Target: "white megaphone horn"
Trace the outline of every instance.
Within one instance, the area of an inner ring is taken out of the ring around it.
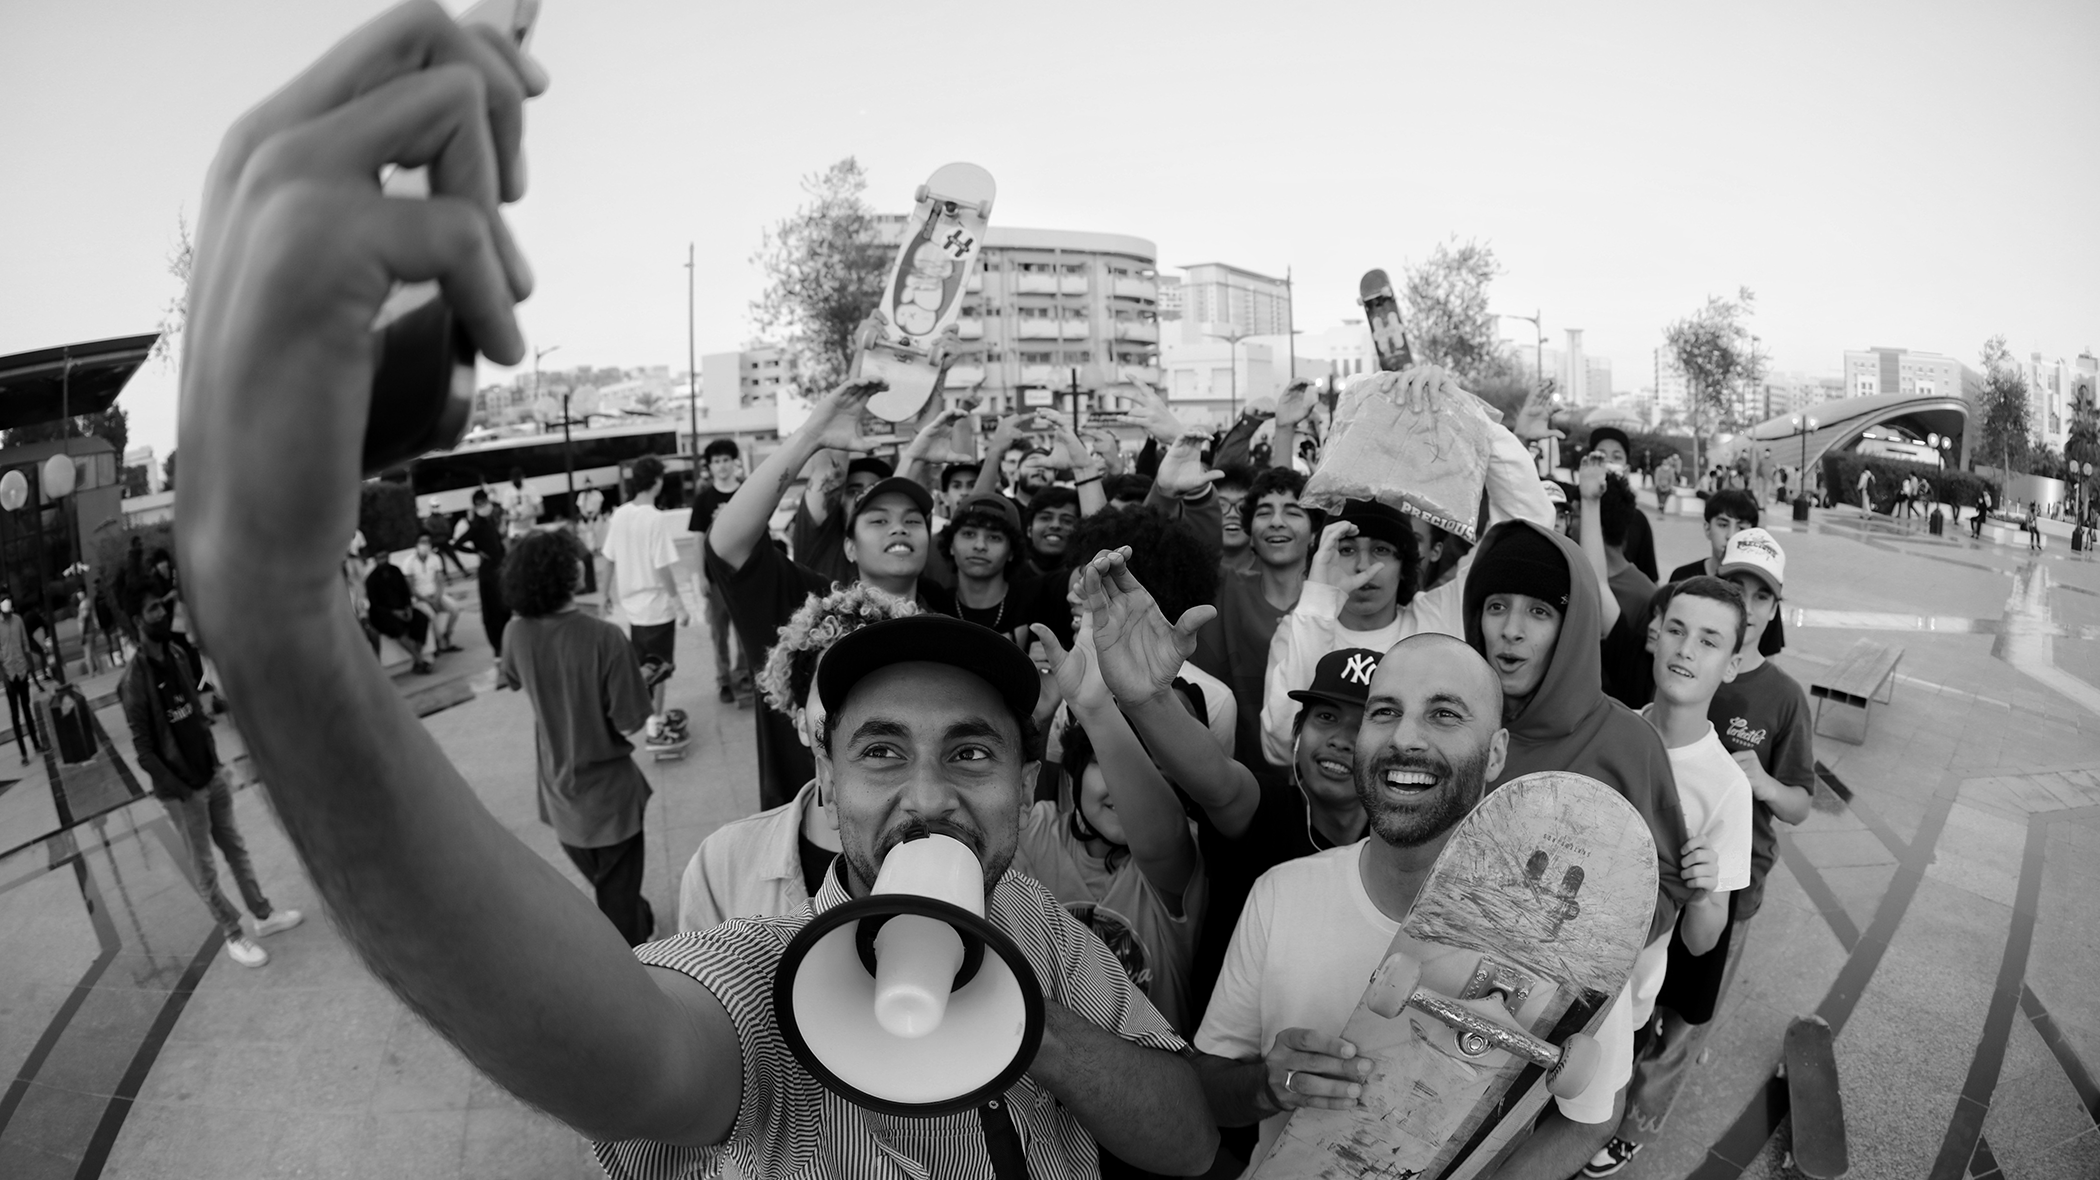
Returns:
[[[845,903],[816,916],[787,946],[778,969],[773,994],[777,1019],[790,1049],[821,1083],[857,1105],[889,1114],[926,1117],[959,1113],[997,1097],[1019,1079],[1039,1047],[1044,1022],[1040,981],[1018,946],[986,918],[982,868],[969,847],[945,835],[904,840],[889,851],[868,897]]]

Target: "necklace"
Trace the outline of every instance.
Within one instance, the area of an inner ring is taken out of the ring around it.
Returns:
[[[1003,595],[997,606],[995,616],[989,628],[996,631],[1003,631],[1003,622],[1005,609],[1011,592]],[[954,600],[956,608],[956,618],[969,621],[964,611],[984,609],[967,607],[958,593]]]

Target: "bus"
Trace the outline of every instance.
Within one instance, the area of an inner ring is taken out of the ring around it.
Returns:
[[[573,455],[573,486],[577,492],[594,487],[607,493],[608,507],[617,500],[626,468],[644,455],[654,455],[665,463],[667,491],[683,483],[692,461],[678,455],[680,437],[676,424],[660,420],[573,430],[567,443],[558,431],[468,441],[454,450],[429,454],[410,461],[404,473],[397,469],[383,477],[408,482],[416,498],[418,515],[427,513],[434,499],[438,511],[451,515],[469,511],[473,492],[485,486],[492,491],[509,482],[514,468],[523,472],[526,485],[541,497],[548,512],[560,515],[568,509],[570,451]]]

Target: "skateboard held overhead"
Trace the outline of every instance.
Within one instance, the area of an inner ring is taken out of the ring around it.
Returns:
[[[1543,772],[1517,778],[1488,794],[1454,829],[1342,1036],[1374,1064],[1356,1109],[1300,1109],[1293,1114],[1255,1175],[1261,1180],[1353,1180],[1364,1177],[1453,1180],[1480,1175],[1535,1121],[1547,1098],[1581,1094],[1606,1063],[1594,1035],[1623,989],[1645,940],[1655,905],[1656,857],[1648,829],[1638,812],[1612,788],[1577,773]]]
[[[1364,310],[1372,337],[1378,368],[1384,371],[1401,371],[1410,367],[1414,362],[1406,335],[1396,294],[1388,276],[1382,269],[1372,269],[1361,277],[1359,301]]]
[[[856,363],[857,375],[884,379],[890,387],[870,400],[869,411],[893,423],[914,417],[926,403],[942,377],[948,330],[957,320],[968,281],[978,262],[996,188],[990,173],[973,163],[950,163],[936,170],[918,190],[914,211],[905,225],[903,238],[873,316],[873,328]]]
[[[1848,1147],[1841,1096],[1834,1056],[1833,1029],[1818,1016],[1796,1018],[1785,1033],[1783,1070],[1788,1085],[1791,1125],[1791,1155],[1794,1168],[1813,1180],[1832,1180],[1845,1174],[1849,1169]]]

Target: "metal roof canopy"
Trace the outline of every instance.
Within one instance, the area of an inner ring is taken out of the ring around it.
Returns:
[[[20,427],[107,410],[150,353],[160,334],[148,334],[72,344],[0,357],[0,429]]]

